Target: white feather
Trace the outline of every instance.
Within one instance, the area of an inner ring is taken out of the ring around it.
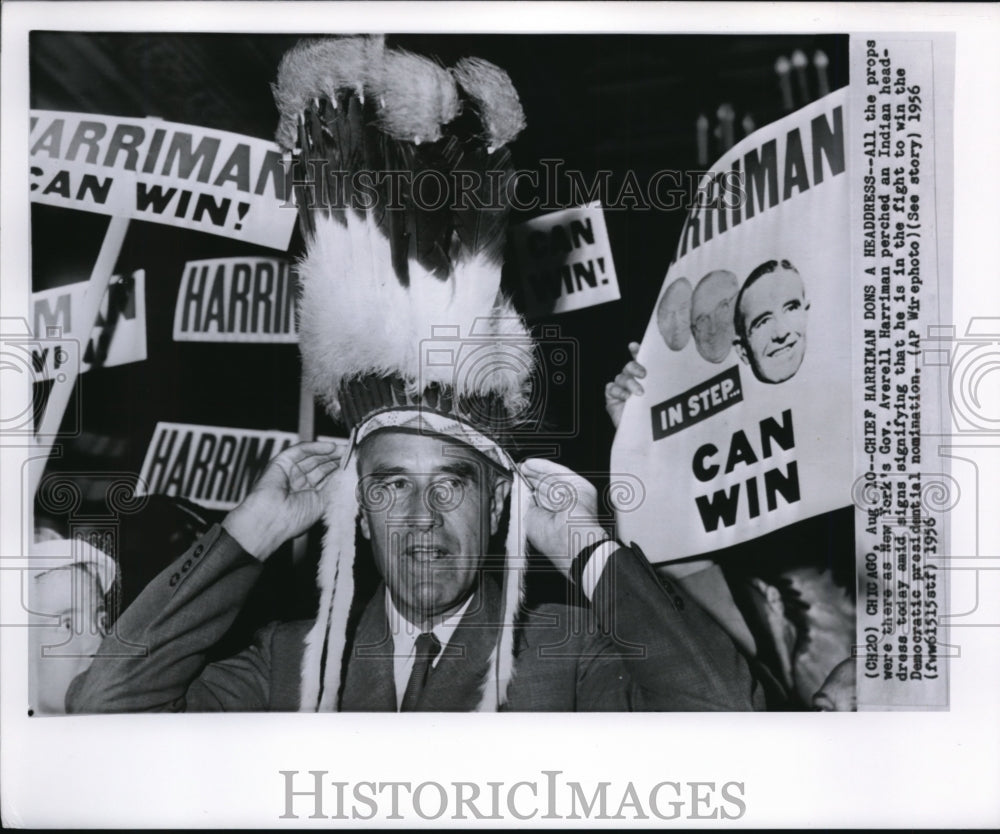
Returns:
[[[418,390],[433,382],[453,386],[457,395],[495,393],[503,397],[510,411],[517,412],[527,399],[533,346],[522,319],[499,294],[500,267],[480,256],[456,265],[452,279],[442,281],[411,260],[409,288],[400,284],[393,271],[389,243],[373,223],[348,211],[346,226],[329,217],[318,217],[316,233],[299,268],[302,293],[300,308],[300,343],[306,380],[332,413],[337,413],[336,391],[341,378],[373,373],[399,373]],[[435,362],[428,351],[453,350],[454,362]],[[458,334],[458,340],[434,338],[443,326]]]
[[[506,552],[503,579],[503,618],[498,641],[491,654],[488,675],[483,687],[481,699],[476,711],[483,712],[496,711],[506,703],[510,686],[515,675],[515,659],[514,655],[516,624],[517,617],[522,608],[524,596],[524,577],[527,556],[526,537],[523,525],[531,498],[531,494],[515,470],[511,493],[511,510],[505,545]]]
[[[358,512],[357,493],[358,477],[353,461],[332,476],[328,492],[328,507],[324,516],[326,530],[317,575],[320,598],[316,621],[306,637],[301,669],[300,711],[333,711],[337,709],[337,694],[340,688],[342,663],[346,640],[347,621],[354,593],[353,570],[356,543],[355,538],[356,520]],[[326,670],[322,684],[322,701],[320,675],[323,664],[324,648],[326,652]]]

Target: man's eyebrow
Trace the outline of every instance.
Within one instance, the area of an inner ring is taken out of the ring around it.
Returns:
[[[473,463],[465,461],[453,461],[437,467],[433,471],[470,479],[476,477],[479,470]],[[371,473],[371,477],[388,477],[401,474],[410,474],[410,470],[403,466],[397,465],[387,465],[376,464]]]
[[[397,465],[390,465],[376,464],[373,468],[371,475],[375,477],[382,477],[400,474],[405,474],[407,471],[405,467]]]
[[[768,310],[761,313],[752,320],[751,321],[748,326],[748,329],[751,329],[758,324],[765,318],[772,315],[772,311]]]
[[[443,465],[437,470],[443,473],[449,474],[468,479],[472,479],[476,477],[478,473],[478,467],[467,461],[454,461]]]

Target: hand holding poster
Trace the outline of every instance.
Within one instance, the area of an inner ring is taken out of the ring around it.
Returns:
[[[850,305],[848,179],[845,175],[845,90],[840,90],[751,135],[726,153],[705,177],[699,197],[705,198],[686,220],[675,260],[671,265],[637,358],[648,370],[644,396],[627,402],[613,447],[612,470],[640,476],[648,498],[639,510],[619,515],[620,536],[641,545],[653,561],[662,562],[710,552],[851,503],[851,332],[843,324]]]

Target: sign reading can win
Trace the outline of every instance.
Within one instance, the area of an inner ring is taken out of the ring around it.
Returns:
[[[148,447],[136,489],[136,495],[161,494],[185,498],[209,509],[231,509],[240,503],[273,457],[298,441],[298,436],[290,432],[256,430],[176,423],[159,422]],[[322,440],[334,441],[338,439],[323,436]]]
[[[190,261],[185,265],[176,303],[173,332],[175,341],[220,342],[294,343],[298,341],[296,317],[298,280],[294,267],[286,260],[277,258],[245,257]]]
[[[272,142],[231,132],[159,120],[32,109],[30,129],[30,200],[49,205],[178,226],[283,250],[287,249],[297,214],[285,191],[285,170],[280,149]]]
[[[584,206],[542,215],[512,228],[513,245],[525,292],[526,311],[529,316],[566,312],[618,300],[620,293],[601,203],[592,203]]]

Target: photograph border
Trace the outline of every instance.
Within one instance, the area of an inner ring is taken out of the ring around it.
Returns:
[[[297,819],[287,815],[290,772],[296,789],[308,793],[312,771],[352,792],[360,783],[423,783],[503,785],[499,815],[479,819],[450,805],[438,815],[437,787],[427,794],[427,815],[401,809],[333,824],[401,827],[450,825],[504,827],[531,813],[530,824],[551,827],[615,824],[659,827],[664,821],[648,813],[647,797],[663,782],[677,783],[686,805],[675,823],[689,826],[988,827],[1000,825],[1000,540],[994,520],[1000,468],[994,465],[1000,432],[954,444],[974,459],[979,503],[975,530],[953,528],[950,612],[964,612],[949,628],[958,654],[951,659],[950,710],[943,712],[867,712],[848,714],[549,714],[466,715],[282,714],[70,716],[31,721],[27,715],[27,642],[19,576],[31,530],[8,519],[26,516],[25,493],[29,460],[37,455],[30,437],[0,436],[0,493],[4,519],[0,541],[0,734],[0,816],[10,827],[232,827],[329,826],[331,820],[309,817],[312,799],[294,799]],[[27,166],[28,32],[37,28],[77,31],[178,31],[178,20],[186,31],[347,32],[639,32],[759,34],[782,32],[893,32],[954,31],[956,35],[953,322],[958,335],[977,317],[1000,321],[1000,210],[981,183],[1000,182],[1000,162],[992,144],[999,133],[1000,15],[993,4],[712,4],[296,3],[43,3],[14,1],[3,4],[0,232],[0,312],[5,324],[27,314],[31,272]],[[570,782],[589,797],[607,782],[608,813],[568,816]],[[703,800],[708,782],[741,798],[719,816]],[[30,404],[30,389],[4,379],[5,412]],[[558,782],[562,804],[557,814],[544,804]],[[626,801],[630,789],[647,808],[644,819]],[[330,787],[325,815],[333,819],[337,792]]]

